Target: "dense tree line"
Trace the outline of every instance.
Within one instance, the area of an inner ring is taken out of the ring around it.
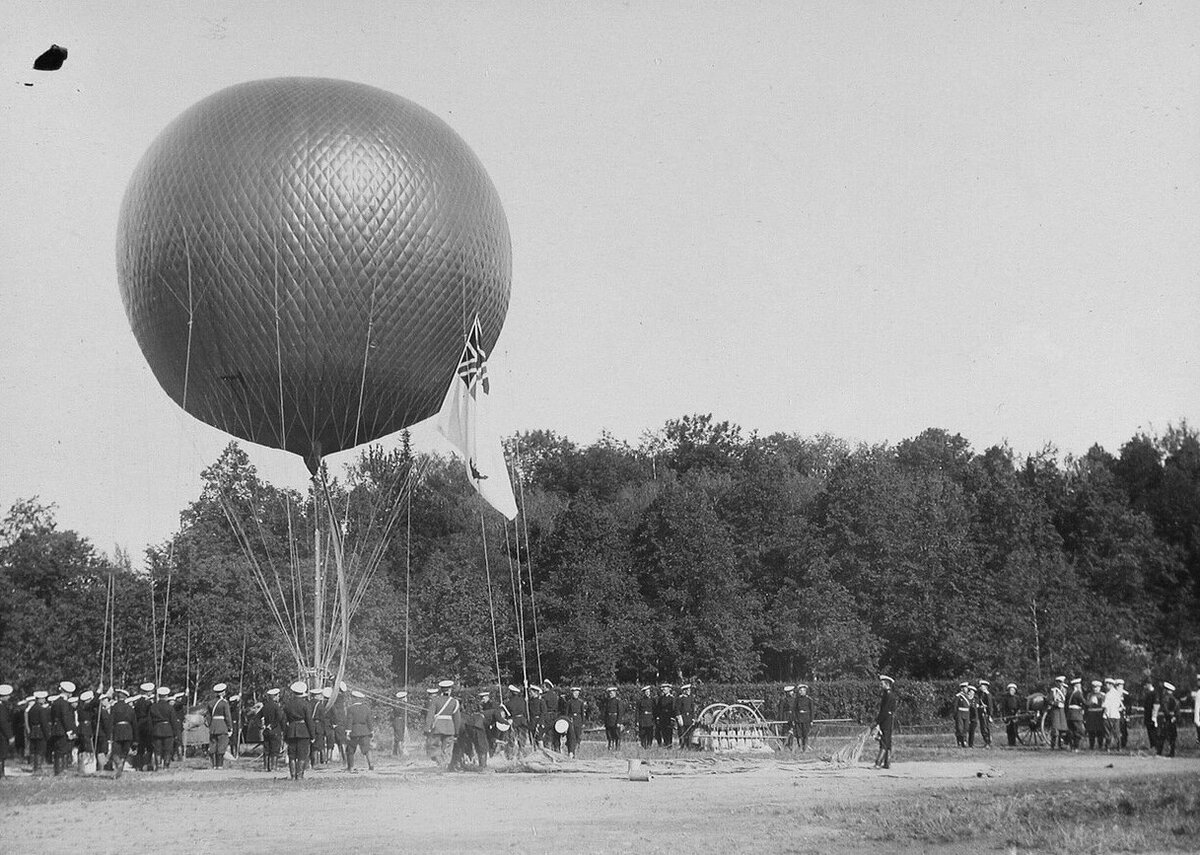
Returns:
[[[703,414],[674,420],[634,445],[606,436],[586,447],[549,431],[532,431],[509,440],[523,514],[515,527],[484,511],[454,462],[430,458],[353,623],[350,675],[379,687],[448,674],[479,684],[494,680],[497,658],[506,681],[540,676],[594,682],[691,678],[718,681],[854,678],[883,670],[924,680],[999,672],[1040,681],[1058,672],[1190,675],[1200,650],[1200,437],[1187,423],[1131,438],[1114,454],[1099,447],[1061,460],[1052,449],[1023,457],[1000,445],[976,453],[962,436],[934,428],[896,444],[853,447],[835,437],[747,434],[735,425]],[[247,558],[219,498],[236,495],[254,522],[259,561],[290,554],[299,597],[311,597],[311,497],[274,489],[259,479],[246,453],[232,444],[205,474],[204,492],[183,512],[180,531],[148,552],[144,570],[99,554],[77,534],[57,530],[50,510],[30,501],[13,506],[0,529],[0,670],[17,683],[56,675],[99,676],[101,648],[115,652],[116,680],[160,673],[175,685],[216,679],[277,680],[296,668],[246,568]],[[413,458],[406,445],[395,452],[368,449],[332,483],[350,542],[378,546],[377,516]]]

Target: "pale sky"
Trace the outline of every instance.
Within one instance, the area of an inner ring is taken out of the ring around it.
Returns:
[[[29,495],[57,504],[60,525],[78,530],[106,552],[118,544],[135,551],[169,537],[227,437],[183,414],[156,384],[129,329],[115,280],[115,238],[121,195],[140,156],[169,121],[204,96],[245,80],[283,76],[329,76],[371,84],[414,100],[447,121],[475,150],[498,188],[512,232],[514,267],[510,312],[491,364],[497,421],[505,432],[546,427],[586,444],[606,430],[628,441],[678,415],[711,412],[751,430],[835,434],[854,441],[898,441],[932,425],[963,433],[978,451],[1004,440],[1023,453],[1053,442],[1064,453],[1082,453],[1095,441],[1113,450],[1135,433],[1200,415],[1200,50],[1200,3],[592,2],[8,3],[0,30],[0,512]],[[304,465],[288,455],[251,446],[252,460],[275,483],[303,484]],[[35,72],[31,62],[53,42],[70,50],[61,72]],[[441,451],[430,429],[417,430],[418,447]]]

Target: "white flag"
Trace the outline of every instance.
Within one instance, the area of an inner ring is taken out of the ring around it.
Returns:
[[[488,419],[488,395],[489,385],[486,366],[487,355],[482,348],[482,331],[480,319],[476,316],[457,369],[448,390],[438,417],[438,430],[453,446],[466,463],[468,479],[483,498],[510,521],[516,518],[517,509],[499,435],[492,429]]]

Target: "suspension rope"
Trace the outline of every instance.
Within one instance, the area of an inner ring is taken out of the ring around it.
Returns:
[[[517,469],[520,506],[520,514],[526,549],[526,562],[528,575],[531,611],[533,626],[533,635],[537,666],[539,683],[544,682],[544,678],[541,658],[533,575],[532,566],[532,553],[529,540],[525,500],[523,468],[521,461],[520,440],[519,435],[515,440],[515,454]],[[518,565],[520,560],[520,543],[518,538],[517,550],[518,554]]]
[[[490,574],[490,564],[488,556],[487,536],[484,522],[483,507],[479,505],[479,515],[485,567],[485,579],[487,587],[488,605],[492,632],[498,693],[497,700],[503,699],[503,691],[499,658],[494,602]]]
[[[524,618],[523,598],[518,588],[517,570],[514,566],[509,535],[507,520],[504,520],[503,527],[505,538],[505,550],[510,572],[510,586],[512,591],[515,621],[516,621],[519,653],[521,660],[524,685],[528,686],[528,665]]]

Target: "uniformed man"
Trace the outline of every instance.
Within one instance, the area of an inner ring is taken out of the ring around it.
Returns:
[[[227,685],[223,682],[213,685],[212,690],[215,696],[214,700],[210,703],[206,712],[206,718],[209,729],[209,746],[212,768],[223,768],[223,762],[225,754],[229,746],[229,736],[231,731],[232,713],[229,703],[226,697]]]
[[[135,713],[137,724],[136,732],[137,748],[132,764],[136,770],[142,771],[149,768],[153,758],[153,746],[149,718],[149,709],[154,699],[155,683],[148,681],[140,685],[138,694],[132,697],[130,701]]]
[[[461,710],[458,719],[458,730],[447,769],[451,771],[466,771],[465,759],[473,756],[476,760],[480,771],[486,770],[490,750],[488,734],[495,724],[505,720],[502,710],[494,705],[484,709],[477,698],[470,710]]]
[[[188,711],[186,691],[179,691],[170,698],[175,712],[175,731],[174,735],[172,759],[186,760],[186,752],[184,736],[184,728]]]
[[[796,688],[797,693],[794,706],[793,731],[799,740],[801,751],[805,753],[814,717],[813,701],[809,694],[809,688],[807,684],[799,683]]]
[[[323,691],[321,687],[315,685],[309,691],[308,705],[312,722],[309,764],[313,767],[326,762],[326,737],[325,718],[323,714]]]
[[[1092,680],[1090,684],[1089,690],[1085,695],[1084,722],[1085,733],[1087,737],[1089,750],[1094,750],[1097,746],[1104,748],[1104,713],[1103,706],[1104,694],[1102,690],[1103,682],[1098,680]]]
[[[1174,758],[1176,752],[1177,732],[1177,722],[1180,705],[1175,693],[1176,687],[1172,682],[1163,681],[1162,690],[1158,698],[1156,714],[1159,738],[1157,754],[1162,757],[1166,750],[1166,756]]]
[[[678,746],[681,750],[687,747],[695,721],[695,702],[692,696],[692,684],[685,683],[680,686],[679,694],[676,700],[676,714],[675,721],[678,731]]]
[[[427,744],[429,756],[439,767],[447,767],[452,757],[456,737],[461,729],[462,723],[461,703],[452,694],[454,683],[451,679],[439,681],[437,694],[432,696],[427,708],[426,723],[426,732],[429,738]]]
[[[543,722],[546,715],[546,706],[541,694],[541,688],[535,684],[528,686],[528,701],[527,701],[529,721],[528,725],[531,742],[538,747],[542,747],[544,743],[544,737]]]
[[[567,751],[571,759],[575,757],[583,736],[584,719],[587,709],[587,702],[581,698],[581,687],[573,685],[570,689],[570,696],[564,704],[564,712],[569,722],[569,728],[566,735],[567,739]]]
[[[1055,683],[1051,690],[1050,713],[1050,734],[1051,748],[1067,749],[1069,745],[1069,728],[1066,713],[1066,706],[1068,695],[1067,681],[1065,676],[1060,675],[1055,678]]]
[[[954,699],[954,718],[956,742],[959,748],[967,748],[968,733],[971,728],[971,718],[972,706],[968,682],[964,681],[959,683],[959,689]]]
[[[96,750],[96,737],[95,722],[98,706],[98,702],[94,691],[89,689],[80,693],[76,713],[78,725],[77,752],[77,769],[82,775],[85,757],[90,755],[92,764],[97,763]]]
[[[70,702],[69,697],[75,690],[75,684],[69,681],[62,681],[59,685],[60,692],[51,705],[51,725],[50,736],[53,743],[54,775],[60,775],[70,764],[77,733],[77,724],[75,711]]]
[[[1125,750],[1128,742],[1128,715],[1131,709],[1132,697],[1131,693],[1126,690],[1124,678],[1117,678],[1115,682],[1117,689],[1121,692],[1122,706],[1122,710],[1120,724],[1120,746],[1121,750]]]
[[[408,695],[407,691],[402,690],[395,693],[397,701],[392,707],[390,721],[393,733],[393,740],[392,755],[396,757],[403,757],[405,753],[407,722],[406,708]]]
[[[307,696],[308,688],[306,682],[298,681],[291,684],[289,694],[283,699],[282,708],[284,723],[283,736],[287,746],[289,770],[291,780],[302,780],[310,757],[314,726],[310,707]]]
[[[160,766],[168,769],[173,753],[176,717],[174,706],[170,699],[170,689],[164,685],[156,688],[156,699],[149,708],[149,715],[153,748],[151,768],[155,772]]]
[[[286,724],[286,719],[279,701],[281,693],[280,688],[271,688],[266,692],[260,711],[262,726],[263,765],[265,772],[275,771],[277,759],[283,744],[283,736]]]
[[[618,686],[609,686],[606,690],[606,696],[601,702],[600,712],[605,728],[608,751],[619,751],[621,739],[621,721],[624,711],[624,706],[618,695]]]
[[[12,686],[7,684],[0,684],[0,779],[4,778],[6,762],[11,753],[15,740],[12,724],[12,712],[10,706],[12,696],[14,691]]]
[[[96,722],[96,738],[95,745],[96,759],[98,771],[103,758],[105,770],[111,770],[112,766],[108,760],[112,735],[112,718],[111,711],[114,700],[114,690],[110,688],[100,694]]]
[[[38,690],[33,693],[33,702],[25,707],[27,743],[34,773],[39,773],[49,750],[51,726],[50,706],[48,702],[49,693],[45,690]]]
[[[1158,693],[1155,688],[1153,681],[1148,678],[1144,682],[1142,699],[1143,713],[1143,722],[1151,750],[1157,751],[1159,743],[1159,737],[1157,729],[1157,719]]]
[[[780,703],[778,711],[779,719],[784,722],[783,726],[786,731],[786,737],[785,747],[789,750],[793,750],[798,739],[795,729],[795,707],[796,703],[795,686],[789,684],[784,686],[784,695]]]
[[[641,696],[638,700],[636,710],[639,741],[642,748],[650,748],[654,741],[656,728],[656,721],[655,714],[656,702],[652,695],[652,686],[644,685],[641,691]]]
[[[1070,690],[1067,696],[1066,713],[1067,723],[1072,751],[1077,752],[1080,748],[1084,733],[1084,715],[1086,700],[1082,687],[1082,678],[1076,677],[1071,680]]]
[[[499,709],[501,705],[499,701],[495,698],[489,689],[483,689],[478,694],[478,702],[481,709],[485,711]],[[500,734],[493,727],[488,727],[486,731],[489,757],[495,754]]]
[[[659,695],[656,700],[655,709],[656,732],[655,736],[656,742],[660,747],[669,748],[673,746],[676,701],[670,683],[662,683],[659,687]]]
[[[530,718],[528,703],[520,688],[510,683],[508,687],[508,693],[505,703],[511,726],[507,743],[509,747],[508,756],[522,756],[532,741],[529,724]]]
[[[977,709],[977,714],[980,737],[985,748],[991,748],[991,723],[995,711],[992,697],[990,691],[990,682],[981,678],[978,682]]]
[[[112,751],[109,762],[113,766],[116,778],[120,778],[130,753],[136,741],[138,723],[135,709],[129,702],[130,692],[122,688],[114,690],[115,699],[110,711],[112,732]]]
[[[875,733],[879,740],[879,748],[874,768],[890,769],[890,757],[895,719],[896,701],[893,691],[894,680],[890,676],[880,675],[880,699],[879,708],[875,722]]]
[[[360,751],[367,762],[369,770],[373,770],[373,763],[370,757],[371,742],[373,731],[370,708],[366,702],[365,694],[358,690],[352,690],[350,704],[347,711],[349,741],[346,750],[347,771],[353,771],[355,751]]]
[[[544,706],[542,722],[543,743],[548,739],[551,747],[556,751],[561,751],[561,734],[555,729],[555,723],[561,713],[562,699],[553,682],[548,679],[544,679],[542,689],[542,699]]]
[[[1006,730],[1007,741],[1009,746],[1014,748],[1018,743],[1019,715],[1022,709],[1021,700],[1017,695],[1017,684],[1009,682],[1006,687],[1006,692],[1001,702],[1001,708]]]

